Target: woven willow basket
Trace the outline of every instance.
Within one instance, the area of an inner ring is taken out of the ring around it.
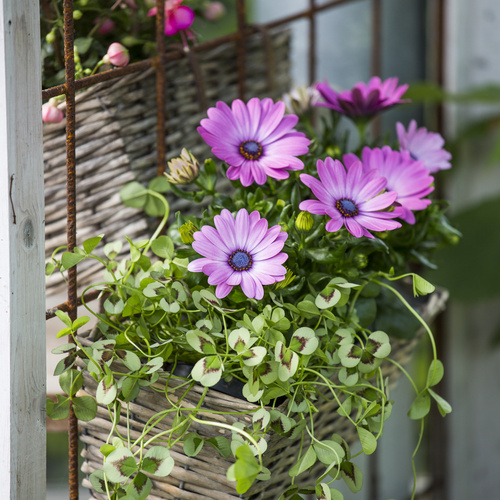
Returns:
[[[161,479],[151,476],[153,487],[148,499],[153,500],[169,499],[190,500],[215,499],[220,500],[248,499],[276,500],[290,483],[289,470],[296,461],[301,439],[300,435],[295,441],[284,438],[275,433],[266,435],[269,447],[263,456],[264,465],[270,469],[272,475],[270,481],[256,481],[250,490],[242,496],[235,492],[235,485],[226,479],[226,471],[233,461],[231,457],[226,460],[206,445],[196,457],[186,457],[180,443],[169,449],[176,465],[170,475]],[[231,425],[237,422],[251,425],[253,413],[259,406],[210,389],[202,407],[209,411],[197,416]],[[106,441],[111,428],[107,407],[99,406],[97,417],[90,422],[80,422],[83,431],[80,438],[84,443],[82,471],[87,475],[102,467],[102,455],[99,450]],[[339,416],[336,412],[338,406],[337,402],[319,398],[316,406],[319,411],[315,416],[314,425],[316,439],[322,440],[330,439],[333,434],[340,434],[350,445],[357,440],[357,432],[347,419]],[[159,393],[146,388],[141,389],[140,394],[130,406],[132,417],[129,422],[131,439],[136,440],[140,435],[144,424],[156,413],[169,408],[169,404],[163,395],[165,384],[161,380],[154,385],[159,389]],[[403,366],[408,363],[422,334],[423,328],[411,341],[391,340],[392,349],[391,358]],[[448,294],[444,291],[434,292],[419,312],[429,324],[445,306]],[[324,472],[324,465],[319,462],[308,473],[296,477],[295,484],[302,486],[313,483]],[[401,372],[389,362],[381,364],[384,378],[388,378],[391,385],[395,384]],[[203,387],[196,385],[183,400],[187,407],[197,407]],[[214,427],[194,423],[190,429],[207,438],[217,435]],[[85,384],[81,394],[95,396],[97,382],[85,372]],[[173,414],[169,415],[148,434],[148,438],[172,427]],[[172,380],[167,388],[170,399],[176,402],[186,389],[178,390],[178,381]],[[124,409],[117,427],[121,435],[127,435],[126,414]],[[216,411],[249,412],[242,415],[223,415],[209,412]],[[91,498],[105,500],[105,496],[94,491]],[[84,478],[82,485],[92,490],[91,482]],[[230,436],[221,429],[220,435]],[[88,340],[83,340],[88,346],[92,343]],[[309,443],[306,437],[305,446]]]
[[[142,73],[129,75],[113,81],[96,85],[76,96],[76,177],[77,231],[78,245],[90,237],[105,233],[105,243],[122,239],[125,235],[134,240],[149,237],[151,223],[137,210],[123,206],[119,197],[120,188],[131,180],[146,182],[156,176],[156,101],[154,68]],[[167,159],[179,156],[183,146],[189,149],[201,160],[211,153],[196,129],[201,119],[206,116],[206,109],[201,109],[199,94],[204,94],[207,106],[213,106],[219,100],[230,102],[238,96],[238,81],[235,44],[229,42],[212,49],[195,53],[197,76],[193,74],[192,63],[186,58],[168,63],[166,73],[166,133]],[[245,83],[247,96],[279,98],[290,89],[289,31],[274,30],[257,33],[247,38],[246,72],[248,76]],[[65,120],[57,125],[44,125],[45,213],[46,236],[46,255],[48,259],[55,249],[66,244],[66,173]],[[95,261],[87,260],[79,264],[78,284],[85,285],[99,267]],[[64,287],[64,280],[60,274],[55,273],[47,279],[47,296],[53,294]],[[171,205],[171,213],[186,207],[186,201],[177,201]]]

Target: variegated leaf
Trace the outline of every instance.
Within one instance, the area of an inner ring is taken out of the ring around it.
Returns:
[[[212,339],[207,335],[198,330],[190,330],[186,335],[186,339],[190,346],[198,352],[202,354],[208,355],[212,355],[216,354],[216,348],[214,343]]]
[[[217,356],[207,356],[207,357],[200,359],[195,365],[192,370],[191,375],[194,380],[201,383],[203,386],[208,387],[215,385],[221,378],[223,370],[222,360]]]
[[[228,342],[231,348],[237,352],[240,353],[244,351],[250,339],[250,335],[249,331],[245,328],[238,328],[240,329],[233,330],[230,334],[228,338]]]
[[[122,447],[116,449],[107,456],[103,465],[103,470],[109,480],[115,483],[121,483],[125,481],[138,470],[136,462],[131,451],[128,448]]]
[[[278,341],[275,347],[275,360],[279,362],[278,376],[281,381],[286,381],[294,375],[298,367],[299,358],[298,358],[297,354],[290,349],[285,347],[282,342]]]
[[[170,456],[170,452],[166,447],[160,446],[154,446],[148,450],[145,455],[141,465],[141,470],[145,471],[158,477],[164,477],[170,474],[174,466],[174,459]]]
[[[242,355],[243,363],[248,366],[255,366],[261,363],[265,356],[266,356],[267,352],[266,348],[262,346],[257,346],[245,351]]]
[[[316,336],[314,331],[310,328],[302,327],[295,331],[292,337],[290,344],[290,349],[300,354],[307,355],[314,353],[318,346],[319,342]]]

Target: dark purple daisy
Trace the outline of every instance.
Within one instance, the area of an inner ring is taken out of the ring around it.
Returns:
[[[329,86],[328,82],[318,83],[316,87],[325,101],[326,102],[318,102],[315,106],[321,106],[330,108],[353,119],[366,118],[370,118],[379,113],[397,104],[409,101],[400,99],[408,88],[408,84],[398,86],[398,78],[394,77],[383,81],[378,77],[374,75],[367,84],[360,82],[356,83],[352,89],[339,92],[336,91]]]
[[[362,162],[364,172],[374,169],[379,176],[387,178],[386,190],[397,192],[396,204],[398,205],[395,210],[400,218],[411,224],[415,224],[415,217],[412,211],[425,209],[432,201],[423,198],[435,189],[431,186],[434,180],[423,163],[412,159],[407,151],[393,151],[389,146],[385,146],[381,149],[377,148],[372,149],[365,147],[362,152]],[[349,153],[343,157],[345,166],[349,168],[360,160],[355,154]]]
[[[307,174],[300,174],[300,180],[311,189],[317,200],[307,200],[300,203],[299,208],[314,214],[327,215],[332,219],[326,223],[326,230],[330,232],[337,232],[343,225],[355,237],[366,236],[370,238],[375,238],[368,230],[381,231],[391,230],[401,227],[400,223],[391,219],[398,215],[394,212],[380,211],[391,206],[397,197],[397,192],[383,192],[387,182],[385,178],[377,176],[376,171],[364,172],[361,162],[353,163],[347,172],[343,164],[338,160],[327,157],[324,162],[318,159],[317,164],[319,179]]]
[[[398,138],[400,145],[400,149],[408,151],[413,159],[422,161],[431,174],[438,171],[451,168],[451,154],[443,148],[444,144],[444,139],[440,134],[432,132],[428,132],[425,127],[417,128],[417,124],[415,120],[411,120],[407,132],[401,122],[396,124]]]
[[[220,214],[214,217],[215,228],[206,225],[192,235],[195,240],[192,244],[194,250],[205,257],[189,262],[188,270],[194,272],[202,272],[208,276],[208,283],[216,286],[216,297],[222,298],[228,295],[234,286],[240,285],[246,296],[250,298],[262,299],[264,293],[262,285],[269,285],[283,280],[287,269],[282,265],[289,256],[281,251],[288,236],[278,224],[268,229],[268,220],[261,218],[258,210],[248,214],[247,209],[239,209],[235,219],[229,210],[225,209]]]
[[[308,153],[309,139],[302,133],[293,129],[299,118],[292,114],[285,116],[285,104],[281,102],[274,103],[270,98],[261,99],[253,98],[246,104],[238,98],[232,102],[231,108],[220,100],[215,107],[208,110],[208,118],[202,120],[198,132],[211,148],[213,154],[228,164],[227,177],[232,180],[240,180],[243,186],[249,186],[255,181],[259,186],[266,182],[267,176],[281,180],[289,177],[288,170],[300,170],[304,168],[304,163],[296,157]]]

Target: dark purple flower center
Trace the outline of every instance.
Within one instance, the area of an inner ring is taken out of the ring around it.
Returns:
[[[228,259],[228,263],[232,269],[239,272],[249,270],[252,266],[252,258],[249,253],[243,250],[239,249],[233,252]]]
[[[263,149],[262,145],[258,142],[251,140],[245,141],[241,143],[239,147],[239,151],[244,158],[248,160],[255,160],[259,159],[262,155]]]
[[[344,217],[353,217],[357,215],[358,215],[358,208],[357,206],[352,200],[348,199],[341,199],[336,201],[336,207]]]

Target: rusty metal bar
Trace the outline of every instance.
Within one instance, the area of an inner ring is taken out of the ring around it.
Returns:
[[[161,176],[165,170],[165,165],[166,147],[165,138],[166,132],[165,128],[166,114],[166,88],[165,55],[165,33],[164,35],[165,15],[164,0],[156,0],[157,11],[156,16],[156,40],[157,54],[155,59],[156,75],[156,92],[157,114],[157,175]]]
[[[237,20],[238,32],[240,36],[237,41],[237,64],[238,86],[238,94],[240,99],[244,100],[246,91],[246,36],[247,38],[246,29],[246,13],[245,0],[237,0]]]
[[[309,8],[310,12],[309,19],[309,69],[308,67],[309,75],[309,85],[312,85],[316,80],[316,58],[317,54],[316,39],[316,18],[315,14],[316,10],[316,5],[315,0],[309,0]]]
[[[76,181],[75,166],[76,162],[75,149],[75,78],[74,45],[73,0],[64,0],[63,4],[64,28],[65,78],[66,114],[66,135],[67,193],[67,251],[72,252],[76,245]],[[71,404],[70,406],[69,423],[69,500],[78,500],[78,423]],[[68,284],[67,288],[68,300],[68,314],[73,321],[76,319],[77,307],[77,276],[75,267],[68,269]]]

